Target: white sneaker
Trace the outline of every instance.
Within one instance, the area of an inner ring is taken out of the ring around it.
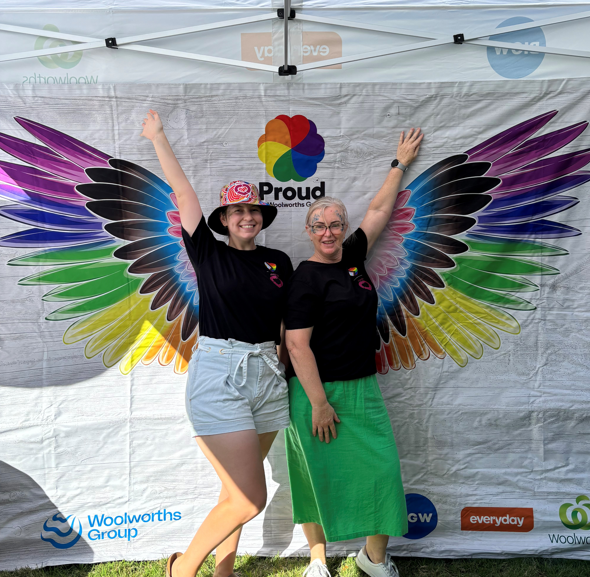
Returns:
[[[399,577],[399,572],[395,564],[388,553],[386,553],[384,563],[374,564],[376,563],[371,562],[366,553],[365,546],[359,552],[355,560],[358,567],[361,570],[371,577]]]
[[[320,559],[315,559],[306,569],[303,574],[303,577],[332,577],[326,565],[322,563]]]

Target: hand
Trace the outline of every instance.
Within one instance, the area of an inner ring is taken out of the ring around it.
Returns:
[[[419,148],[424,135],[419,128],[415,129],[411,127],[406,136],[402,130],[399,140],[396,157],[400,162],[406,166],[409,166],[414,161],[418,154]]]
[[[143,129],[142,133],[139,135],[147,138],[152,141],[160,134],[163,133],[163,126],[159,116],[156,111],[150,109],[142,123]]]
[[[324,404],[316,406],[312,406],[312,432],[314,436],[319,436],[320,443],[324,441],[329,444],[330,440],[330,431],[335,440],[337,437],[335,422],[340,423],[340,420],[331,405],[326,401]]]

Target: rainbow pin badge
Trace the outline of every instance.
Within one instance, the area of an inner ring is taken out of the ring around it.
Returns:
[[[358,273],[358,268],[356,267],[352,267],[348,269],[349,274],[351,277],[355,277]]]
[[[273,263],[265,262],[265,266],[266,266],[268,270],[273,271],[273,272],[276,271],[277,265]]]

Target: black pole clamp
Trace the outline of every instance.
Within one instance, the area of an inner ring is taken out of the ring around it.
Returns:
[[[282,8],[277,10],[277,17],[280,19],[284,19],[284,8]],[[295,19],[296,15],[296,13],[295,9],[290,9],[289,20]]]
[[[465,34],[459,33],[461,34],[457,34],[453,35],[453,39],[455,44],[463,44],[465,40],[464,35]]]
[[[297,67],[294,65],[288,65],[286,70],[284,65],[281,65],[278,69],[278,75],[281,76],[287,76],[296,75],[297,73]]]
[[[118,48],[117,42],[115,37],[110,37],[112,38],[106,38],[105,40],[105,44],[107,48],[115,49],[119,49]]]

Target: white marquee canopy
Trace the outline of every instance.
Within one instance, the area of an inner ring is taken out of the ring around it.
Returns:
[[[585,33],[590,17],[590,7],[587,3],[481,2],[476,4],[460,2],[340,2],[287,2],[295,17],[287,22],[277,14],[284,11],[285,2],[133,2],[87,2],[34,0],[23,4],[10,0],[4,3],[0,23],[0,79],[4,82],[35,83],[70,83],[167,82],[347,82],[489,80],[505,78],[552,78],[589,76],[590,39]],[[56,74],[43,74],[48,68],[67,73],[64,78]],[[296,67],[288,71],[285,64]]]

